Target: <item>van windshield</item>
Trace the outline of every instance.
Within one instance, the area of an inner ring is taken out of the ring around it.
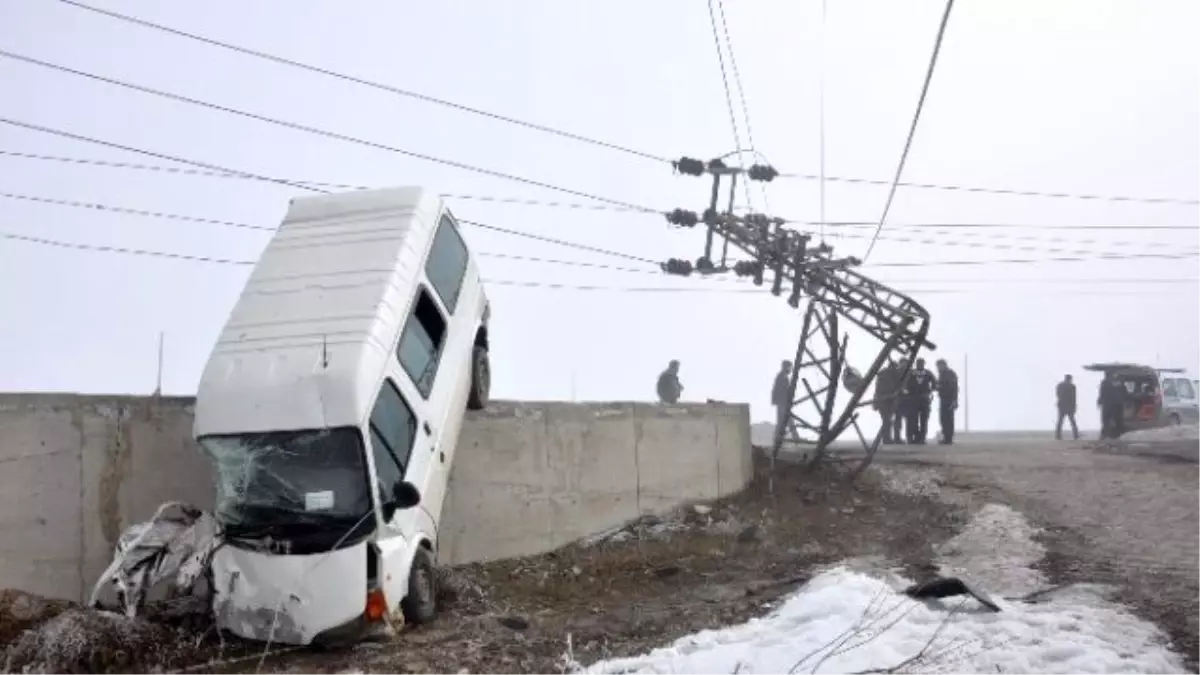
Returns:
[[[332,429],[239,434],[201,437],[198,442],[213,461],[217,478],[216,516],[230,538],[255,539],[265,537],[304,549],[327,549],[356,543],[374,530],[375,522],[369,515],[373,508],[361,434],[355,427]]]

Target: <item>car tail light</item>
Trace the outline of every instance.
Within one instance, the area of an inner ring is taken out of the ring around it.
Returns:
[[[373,589],[368,592],[365,613],[366,619],[370,622],[378,622],[385,618],[387,611],[387,605],[384,594],[381,589]]]

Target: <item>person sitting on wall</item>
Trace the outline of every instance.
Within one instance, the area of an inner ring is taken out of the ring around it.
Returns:
[[[657,382],[657,392],[660,403],[671,404],[679,403],[683,387],[679,380],[678,374],[680,365],[678,360],[671,360],[666,370],[661,373]]]

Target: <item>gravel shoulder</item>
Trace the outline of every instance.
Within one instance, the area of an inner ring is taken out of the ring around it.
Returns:
[[[1143,444],[1027,443],[999,446],[905,449],[880,457],[884,467],[934,472],[945,488],[958,491],[960,502],[983,500],[1003,502],[1019,510],[1044,529],[1041,538],[1049,551],[1042,568],[1054,582],[1099,582],[1118,587],[1118,599],[1130,605],[1143,617],[1158,624],[1170,636],[1173,647],[1186,657],[1190,670],[1197,670],[1200,555],[1200,488],[1195,460],[1197,444],[1193,442]]]

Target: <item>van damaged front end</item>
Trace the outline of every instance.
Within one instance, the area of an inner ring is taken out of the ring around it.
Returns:
[[[198,443],[214,461],[217,477],[216,520],[222,525],[223,545],[212,555],[213,609],[217,626],[243,638],[303,646],[356,630],[365,619],[372,554],[370,543],[376,534],[377,520],[361,436],[356,427],[201,436]]]
[[[315,642],[338,641],[363,631],[366,616],[368,543],[364,541],[346,548],[307,555],[282,555],[225,545],[213,555],[213,608],[217,627],[246,639],[294,645],[308,645]]]

